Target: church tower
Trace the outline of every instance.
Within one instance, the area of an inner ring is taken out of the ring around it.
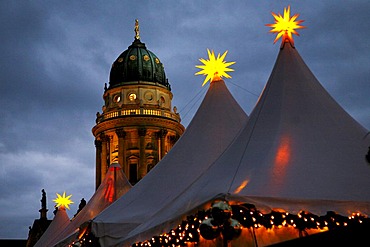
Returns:
[[[104,103],[101,113],[97,112],[96,123],[92,130],[95,139],[96,153],[96,188],[99,186],[105,175],[109,165],[115,160],[119,163],[130,182],[134,184],[146,175],[165,155],[172,147],[184,131],[180,116],[176,111],[176,107],[172,108],[171,101],[173,97],[170,85],[166,77],[163,65],[159,58],[152,52],[147,49],[145,44],[140,40],[138,19],[136,20],[134,41],[113,63],[110,73],[109,86],[105,85],[103,97]]]

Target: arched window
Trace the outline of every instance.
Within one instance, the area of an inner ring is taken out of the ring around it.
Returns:
[[[136,163],[131,163],[129,166],[129,182],[133,185],[137,183],[138,181],[138,164]]]

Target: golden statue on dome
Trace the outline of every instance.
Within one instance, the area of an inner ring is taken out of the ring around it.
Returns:
[[[138,40],[140,39],[139,30],[139,22],[137,18],[135,21],[135,29],[134,27],[135,35],[135,39]]]

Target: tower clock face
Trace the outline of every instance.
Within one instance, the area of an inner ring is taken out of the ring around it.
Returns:
[[[130,101],[132,101],[136,100],[137,97],[135,93],[129,93],[128,97]]]

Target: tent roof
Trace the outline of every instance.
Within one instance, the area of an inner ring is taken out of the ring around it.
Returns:
[[[92,219],[97,215],[103,210],[114,202],[118,198],[119,198],[130,190],[132,186],[124,174],[119,164],[115,162],[111,164],[102,183],[100,185],[94,194],[88,202],[78,214],[71,220],[69,224],[64,227],[60,227],[58,230],[58,234],[54,237],[52,243],[54,244],[58,243],[63,246],[66,239],[67,243],[70,239],[69,237],[74,234],[77,234],[81,225],[88,221]]]
[[[66,212],[66,210],[63,206],[58,208],[57,212],[49,226],[41,237],[34,246],[37,247],[46,247],[50,246],[51,242],[50,241],[59,233],[60,229],[62,229],[67,226],[70,221],[70,220]]]
[[[235,173],[236,177],[230,186],[229,193],[233,193],[244,180],[249,183],[237,194],[242,195],[267,196],[281,198],[321,199],[328,200],[370,201],[370,191],[366,189],[370,187],[370,168],[365,159],[365,155],[370,144],[370,137],[367,130],[352,118],[326,91],[307,66],[296,49],[287,42],[280,52],[273,70],[259,101],[251,115],[250,121],[234,145],[244,144],[245,148]],[[238,156],[231,148],[227,156]]]
[[[163,207],[174,200],[191,186],[197,178],[207,171],[210,166],[232,141],[246,123],[248,117],[232,96],[226,86],[223,80],[219,80],[211,83],[205,97],[190,124],[182,136],[166,156],[137,184],[124,196],[122,197],[96,217],[92,223],[92,228],[95,235],[100,237],[107,236],[106,239],[101,238],[102,241],[106,241],[107,245],[111,245],[110,237],[114,243],[114,238],[123,236],[142,223],[147,221]]]
[[[137,227],[127,236],[117,241],[128,245],[133,242],[145,240],[154,235],[158,235],[174,227],[189,213],[218,198],[222,198],[232,201],[254,203],[265,208],[282,208],[288,211],[306,210],[315,213],[322,213],[330,210],[345,214],[360,211],[365,214],[370,214],[370,167],[364,159],[370,142],[369,132],[344,111],[320,84],[300,56],[297,50],[287,43],[281,49],[270,77],[245,127],[240,134],[221,156],[185,191],[181,193],[146,222]],[[165,176],[172,176],[170,172]]]

